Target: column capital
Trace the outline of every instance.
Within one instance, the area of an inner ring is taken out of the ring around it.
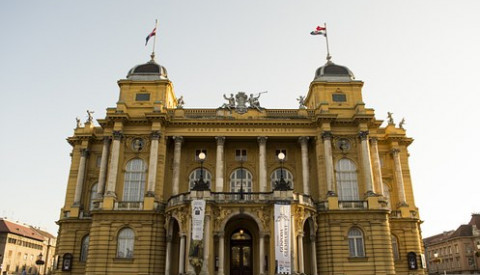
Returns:
[[[323,131],[321,135],[322,139],[325,140],[331,140],[333,136],[331,131]]]
[[[225,138],[226,140],[225,136],[219,136],[215,137],[216,142],[217,140],[217,145],[223,146],[225,142]]]
[[[302,144],[307,144],[309,139],[311,138],[307,136],[302,136],[298,138],[299,143]]]
[[[225,234],[223,231],[219,231],[215,233],[216,236],[220,238],[224,238]]]
[[[88,157],[89,153],[89,150],[86,148],[82,148],[80,149],[81,157]]]
[[[367,131],[360,131],[358,135],[361,140],[364,141],[362,140],[367,140],[369,133],[368,129]]]
[[[370,137],[370,139],[369,139],[371,143],[377,144],[378,142],[378,138],[376,137]]]
[[[258,143],[261,145],[265,145],[267,141],[268,137],[262,136],[258,137],[257,136]]]
[[[398,153],[400,152],[400,149],[396,148],[394,148],[390,150],[390,153],[395,156],[399,154]]]
[[[111,137],[109,136],[105,136],[103,139],[103,143],[108,145],[108,144],[110,141]]]
[[[159,131],[152,131],[151,134],[151,139],[154,140],[158,140],[161,136],[161,132]]]
[[[113,134],[113,139],[116,140],[121,140],[123,136],[123,135],[122,131],[113,131],[112,136]]]
[[[182,136],[174,136],[171,138],[173,138],[176,144],[180,144],[183,143],[184,139]]]
[[[166,241],[168,242],[172,242],[172,238],[173,239],[171,235],[167,235],[166,237]]]

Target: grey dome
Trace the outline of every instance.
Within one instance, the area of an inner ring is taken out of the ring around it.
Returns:
[[[129,71],[127,75],[127,79],[134,80],[155,80],[168,79],[168,76],[166,68],[155,62],[153,58],[150,61],[144,64],[141,64],[134,67]]]
[[[351,81],[355,79],[354,75],[347,67],[335,64],[329,60],[324,66],[320,67],[316,70],[314,81],[332,81],[347,82]]]

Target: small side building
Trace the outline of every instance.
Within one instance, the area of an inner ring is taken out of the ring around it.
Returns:
[[[425,248],[427,259],[429,274],[476,274],[480,273],[480,214],[472,214],[472,218],[468,224],[461,225],[455,230],[447,231],[424,239]]]
[[[31,226],[20,224],[0,217],[0,274],[4,275],[17,274],[21,274],[24,269],[29,274],[51,274],[55,264],[54,257],[55,253],[56,237],[47,232]]]

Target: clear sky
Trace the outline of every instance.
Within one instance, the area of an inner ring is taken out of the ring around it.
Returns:
[[[86,120],[86,110],[95,110],[95,118],[104,118],[106,107],[114,107],[118,97],[117,80],[124,78],[131,67],[149,60],[151,48],[144,45],[146,35],[152,30],[155,18],[159,19],[157,43],[157,61],[166,67],[178,97],[184,95],[185,107],[217,107],[224,103],[222,95],[226,93],[269,91],[260,98],[261,105],[267,108],[298,108],[297,97],[306,94],[316,69],[325,63],[326,49],[323,37],[309,35],[315,26],[327,22],[331,54],[335,63],[348,66],[358,79],[365,82],[363,93],[366,106],[375,109],[377,119],[386,119],[387,111],[393,112],[396,123],[405,117],[407,134],[416,140],[409,148],[411,176],[413,181],[416,201],[423,223],[422,228],[424,237],[450,230],[468,222],[472,212],[480,212],[480,187],[475,173],[478,169],[480,150],[473,138],[480,136],[478,122],[480,115],[479,101],[480,27],[480,1],[352,1],[282,1],[278,0],[208,1],[40,1],[4,0],[0,3],[0,128],[0,215],[44,228],[54,233],[64,199],[69,169],[71,148],[64,139],[72,135],[76,117]]]

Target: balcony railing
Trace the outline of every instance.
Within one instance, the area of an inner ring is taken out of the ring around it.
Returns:
[[[339,201],[339,209],[366,209],[368,208],[368,204],[367,201]]]
[[[143,202],[135,201],[122,201],[118,202],[115,202],[114,206],[114,210],[142,210],[143,208]]]
[[[203,198],[208,201],[214,201],[217,203],[250,203],[248,204],[257,203],[263,203],[272,202],[277,199],[274,192],[210,192],[210,196],[204,196]],[[168,200],[167,207],[169,207],[189,202],[192,198],[189,192],[183,193],[173,196]],[[308,195],[296,193],[293,193],[289,199],[293,202],[297,202],[303,205],[307,206],[314,207],[314,202],[312,198]],[[285,198],[281,198],[280,200],[285,200]]]

